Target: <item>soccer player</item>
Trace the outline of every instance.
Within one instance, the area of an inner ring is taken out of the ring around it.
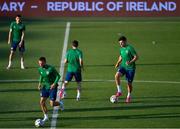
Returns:
[[[18,46],[19,50],[21,59],[21,69],[25,69],[24,64],[24,58],[23,54],[25,50],[24,35],[25,37],[25,26],[22,22],[21,17],[21,15],[17,15],[14,22],[11,23],[9,33],[8,40],[8,44],[10,44],[10,41],[11,43],[11,49],[10,52],[9,59],[9,63],[7,67],[7,69],[10,69],[11,67],[14,54]],[[11,39],[12,41],[12,43],[11,41]]]
[[[44,114],[44,117],[43,122],[47,121],[48,119],[48,113],[47,115],[48,110],[46,105],[46,101],[49,97],[50,99],[50,106],[54,107],[55,106],[60,106],[61,110],[64,110],[63,103],[60,99],[60,101],[56,101],[57,90],[58,82],[60,78],[60,76],[59,74],[53,66],[46,64],[46,58],[44,57],[40,57],[38,62],[40,67],[38,69],[40,76],[38,88],[41,92],[40,93],[41,96],[40,101],[40,105],[42,110]]]
[[[68,65],[67,71],[66,73],[66,77],[64,82],[60,91],[60,99],[64,98],[64,97],[66,93],[65,94],[65,89],[68,84],[72,79],[74,77],[77,83],[77,95],[76,100],[79,101],[80,99],[81,85],[82,77],[81,73],[81,69],[83,69],[83,56],[82,51],[78,49],[78,42],[79,41],[75,40],[73,41],[72,42],[72,49],[68,50],[66,54],[66,59],[65,57],[64,63],[67,63]]]
[[[117,87],[117,91],[116,96],[118,97],[122,95],[122,93],[120,81],[121,77],[124,75],[126,76],[127,84],[127,88],[128,92],[127,96],[126,101],[128,104],[131,100],[131,94],[133,87],[132,88],[132,83],[134,78],[136,66],[135,64],[136,60],[137,62],[138,56],[135,50],[132,46],[127,43],[127,38],[125,36],[121,36],[118,41],[119,41],[120,47],[121,47],[120,50],[120,54],[117,62],[115,66],[115,68],[119,67],[118,70],[115,75],[115,80]]]

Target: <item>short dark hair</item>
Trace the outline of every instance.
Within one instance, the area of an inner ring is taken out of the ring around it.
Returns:
[[[39,61],[43,61],[46,62],[46,58],[45,57],[41,57],[40,56]]]
[[[15,16],[21,18],[21,16],[22,15],[18,14]]]
[[[123,40],[121,41],[127,41],[127,38],[124,36],[122,36],[117,40],[119,41]]]
[[[77,47],[78,47],[78,43],[80,43],[76,40],[73,40],[72,42],[72,46]]]

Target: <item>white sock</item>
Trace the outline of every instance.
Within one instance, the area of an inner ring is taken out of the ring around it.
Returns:
[[[77,90],[77,98],[80,98],[80,90]]]
[[[77,98],[80,98],[81,84],[79,81],[77,89]]]
[[[121,86],[119,85],[117,85],[117,91],[121,93],[122,93]]]
[[[21,59],[21,66],[24,66],[24,63]]]
[[[127,97],[128,98],[132,95],[130,94],[132,93],[128,92]]]
[[[8,67],[10,67],[12,63],[13,62],[9,61]]]
[[[46,121],[48,118],[48,114],[44,114],[44,118],[43,121]]]
[[[61,90],[63,90],[64,91],[65,89],[65,85],[64,82],[61,88]]]

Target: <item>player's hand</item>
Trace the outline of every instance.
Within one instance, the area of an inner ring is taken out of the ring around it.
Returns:
[[[38,88],[38,90],[41,90],[41,85],[39,83]]]
[[[22,45],[22,40],[19,44],[19,47],[23,46]]]
[[[127,60],[126,65],[130,65],[131,63],[132,62],[128,61]]]
[[[10,44],[10,40],[8,40],[8,44]]]
[[[53,83],[51,86],[50,90],[55,88],[55,84]]]
[[[117,64],[116,63],[115,68],[118,68],[119,66],[119,64]]]

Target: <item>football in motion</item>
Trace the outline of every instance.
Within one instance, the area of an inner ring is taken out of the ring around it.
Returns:
[[[117,99],[116,95],[112,95],[110,98],[110,102],[113,103],[117,103],[118,101],[118,97]]]
[[[35,122],[35,127],[42,127],[43,125],[43,121],[41,119],[37,119]]]

